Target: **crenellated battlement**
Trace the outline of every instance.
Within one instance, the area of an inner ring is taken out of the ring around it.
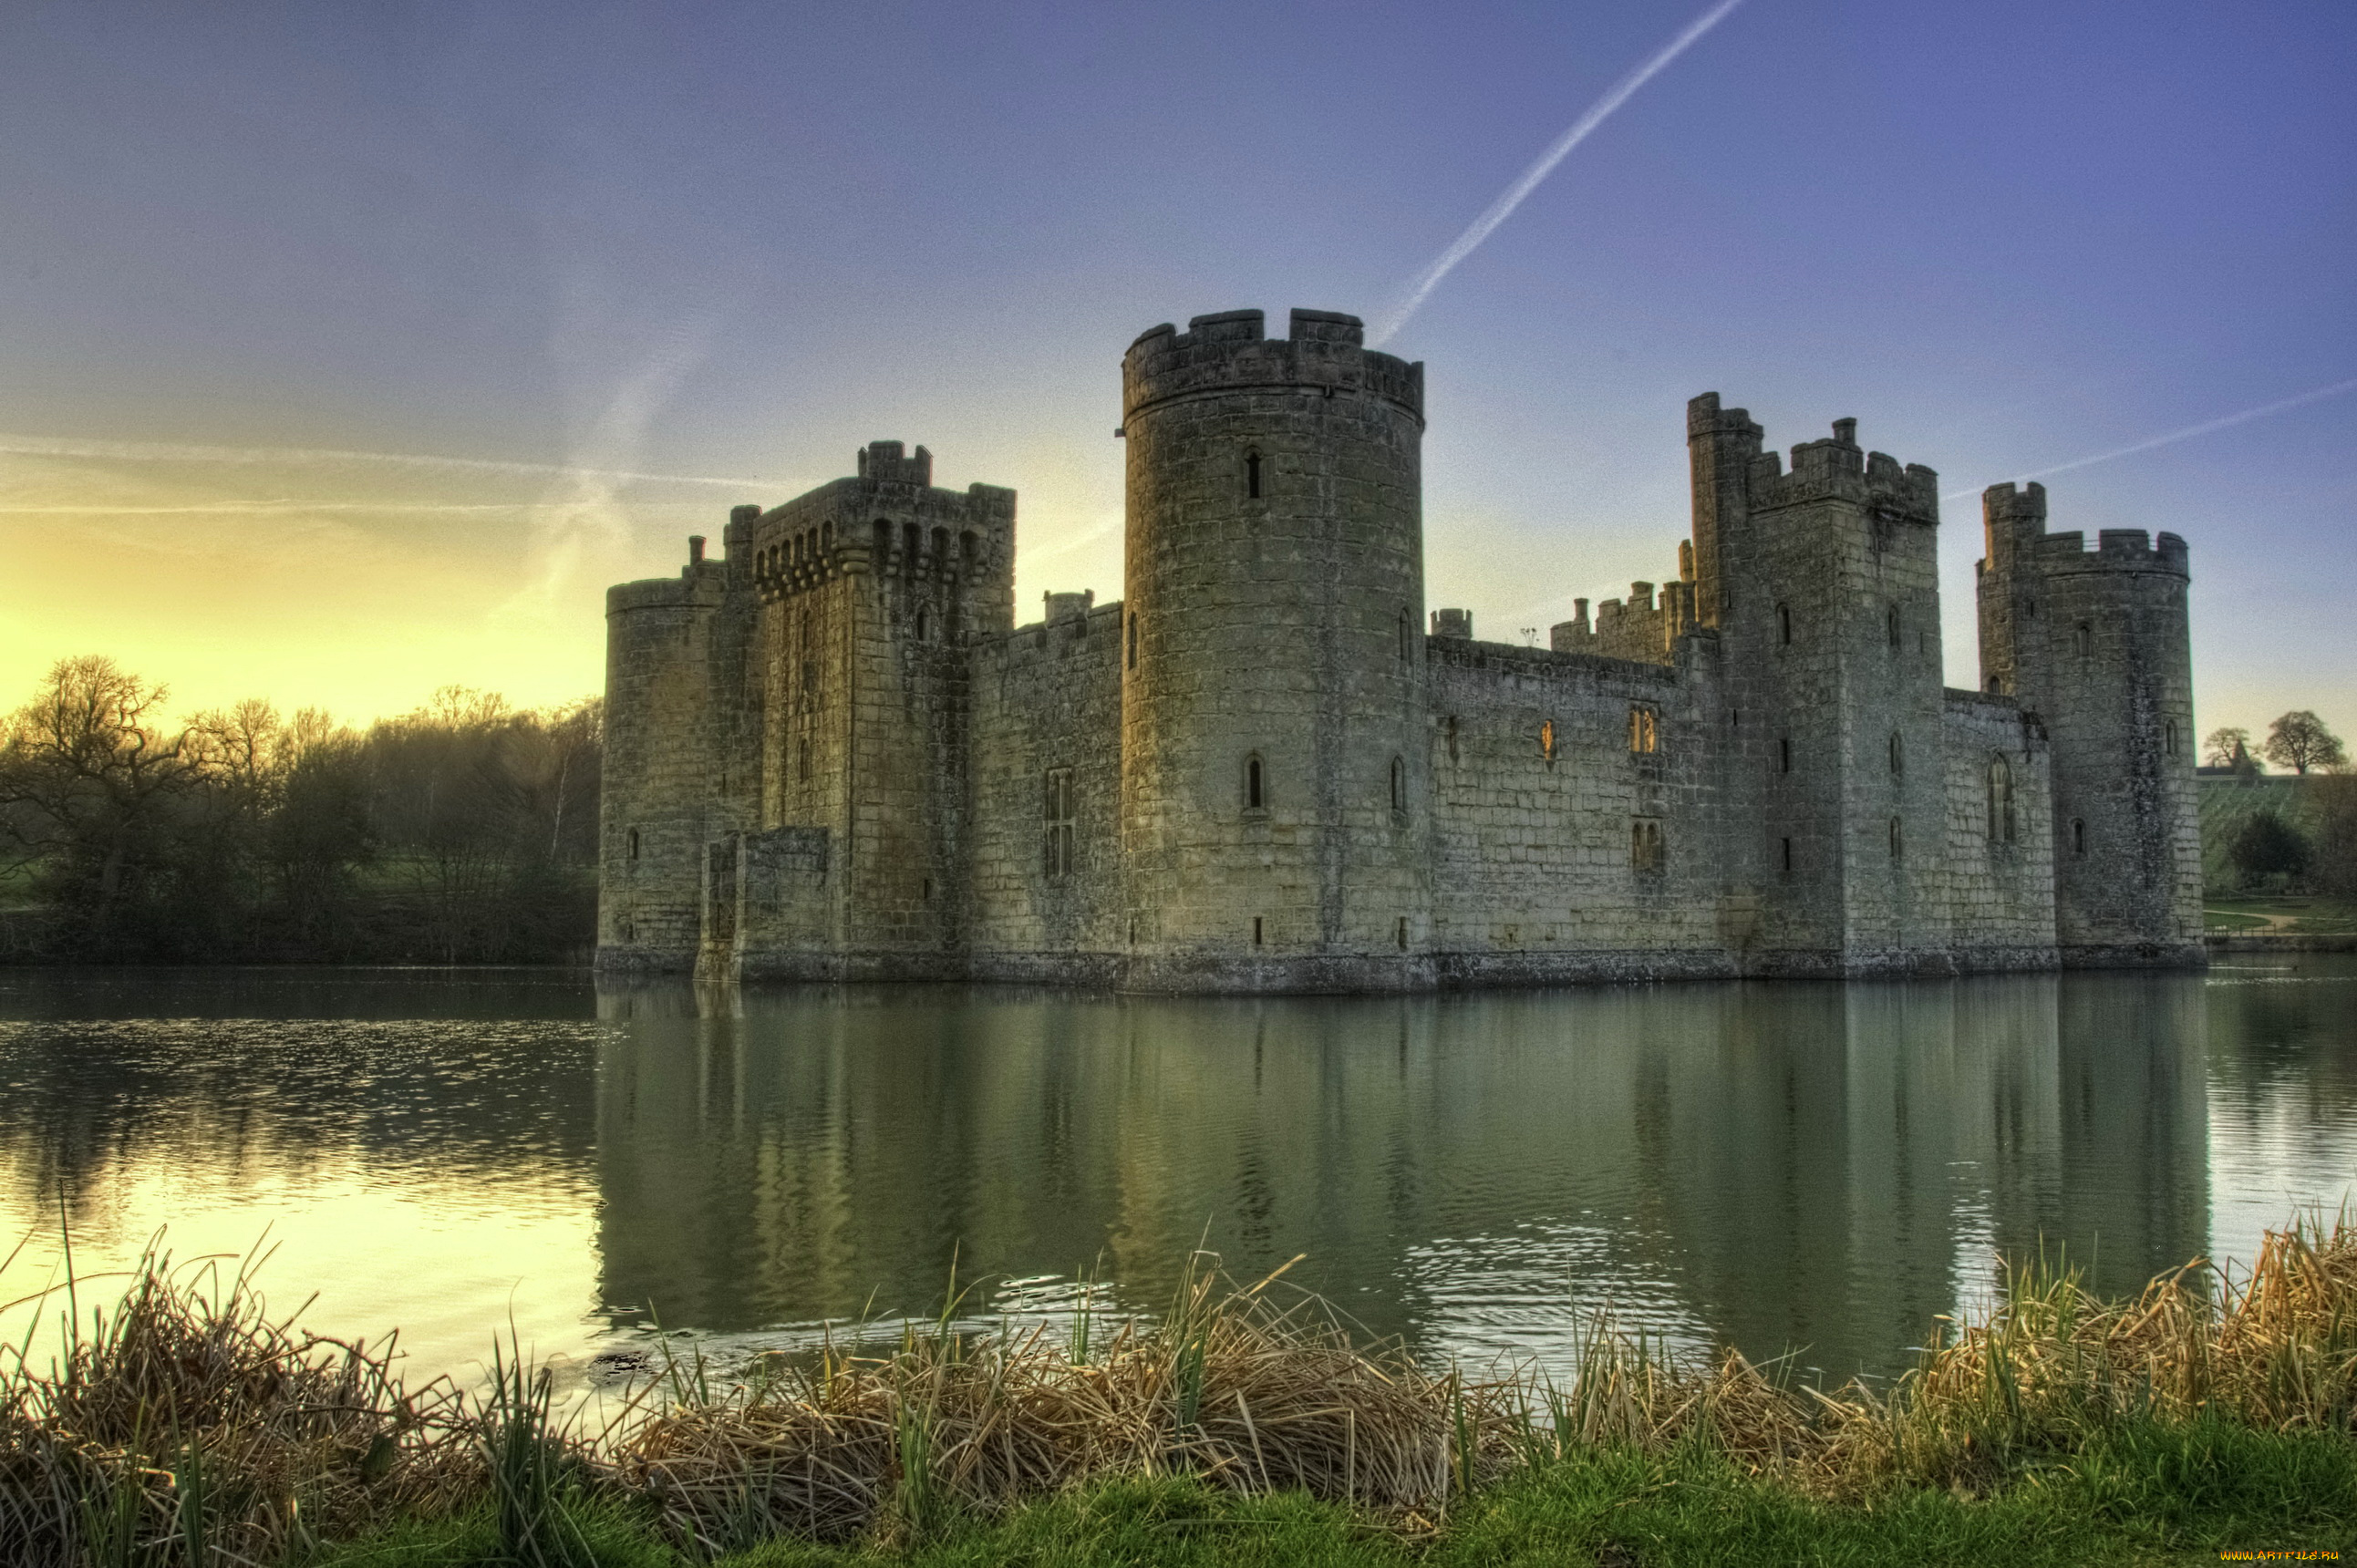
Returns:
[[[2189,547],[2180,536],[2164,531],[2155,539],[2144,529],[2099,530],[2095,548],[2088,549],[2083,530],[2048,533],[2045,488],[2034,481],[2019,489],[2010,482],[1989,487],[1984,491],[1985,553],[1981,570],[2055,575],[2095,573],[2157,574],[2190,578]]]
[[[1265,337],[1263,311],[1251,309],[1192,317],[1184,334],[1167,322],[1138,337],[1124,358],[1124,414],[1126,419],[1154,406],[1193,396],[1222,396],[1261,389],[1302,391],[1322,397],[1353,395],[1385,400],[1423,419],[1423,365],[1364,348],[1361,318],[1338,313],[1303,309],[1291,311],[1288,337],[1276,340]]]
[[[1865,451],[1856,441],[1857,419],[1846,418],[1833,422],[1833,435],[1792,446],[1789,471],[1774,451],[1761,451],[1749,461],[1747,477],[1751,510],[1760,512],[1830,499],[1843,499],[1909,521],[1936,525],[1938,519],[1938,477],[1936,471],[1921,464],[1901,465],[1889,454]],[[1689,427],[1694,428],[1695,413],[1690,404]]]
[[[931,454],[921,445],[909,456],[899,441],[877,441],[857,452],[857,475],[825,484],[757,517],[746,530],[755,583],[770,598],[805,590],[840,575],[893,569],[964,579],[998,568],[1011,573],[1016,491],[978,482],[961,491],[931,486]]]

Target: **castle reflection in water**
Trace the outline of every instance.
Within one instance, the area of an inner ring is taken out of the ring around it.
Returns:
[[[1824,1373],[1897,1369],[1941,1315],[1989,1288],[1992,1257],[2062,1246],[2107,1293],[2131,1290],[2210,1245],[2205,981],[2199,975],[2069,973],[1925,983],[1723,984],[1394,1000],[1095,999],[963,990],[605,988],[596,1106],[602,1301],[622,1318],[729,1331],[936,1306],[954,1258],[961,1279],[1019,1280],[1093,1268],[1130,1307],[1157,1307],[1199,1243],[1246,1275],[1308,1255],[1294,1273],[1370,1328],[1439,1351],[1557,1353],[1598,1306],[1688,1343],[1718,1337],[1763,1358],[1792,1349]]]

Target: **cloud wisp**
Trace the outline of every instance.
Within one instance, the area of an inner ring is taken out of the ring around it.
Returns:
[[[493,474],[538,478],[589,478],[613,481],[707,486],[738,489],[770,487],[775,480],[743,477],[666,474],[619,468],[585,468],[577,465],[322,448],[257,447],[100,440],[0,434],[0,456],[118,461],[272,466],[371,465],[452,474]]]
[[[1564,158],[1652,79],[1737,8],[1743,0],[1720,0],[1657,52],[1614,84],[1523,173],[1408,288],[1402,300],[1379,325],[1369,342],[1378,347],[1394,335],[1417,310],[1441,281],[1487,239],[1546,177]]]
[[[2240,412],[2220,417],[2122,446],[2034,471],[2010,476],[2014,480],[2025,482],[2097,465],[2213,433],[2298,407],[2357,391],[2357,378],[2352,378]],[[1942,499],[1953,501],[1979,495],[1981,489],[1970,488],[1946,493]]]

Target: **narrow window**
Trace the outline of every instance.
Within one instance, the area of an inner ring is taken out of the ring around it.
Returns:
[[[1551,718],[1543,723],[1540,737],[1540,746],[1543,757],[1551,767],[1555,757],[1556,749],[1556,737],[1555,729]]]
[[[2092,624],[2088,622],[2080,622],[2074,631],[2074,650],[2083,660],[2092,657],[2093,641]]]
[[[1889,770],[1893,777],[1903,774],[1904,759],[1902,735],[1899,732],[1893,732],[1889,738]]]
[[[1895,863],[1903,859],[1903,830],[1901,819],[1895,816],[1889,820],[1889,851],[1890,859]]]
[[[1395,756],[1390,764],[1390,787],[1391,807],[1395,813],[1405,813],[1406,810],[1406,789],[1403,759]]]
[[[2172,756],[2177,755],[2179,750],[2179,728],[2174,720],[2166,723],[2164,739],[2166,754]]]
[[[1793,840],[1788,836],[1781,839],[1781,869],[1786,874],[1791,874],[1794,868]]]
[[[2002,755],[1992,757],[1987,775],[1988,834],[1992,843],[2013,843],[2017,833],[2016,814],[2010,768]]]
[[[1630,714],[1629,748],[1634,754],[1652,754],[1658,750],[1658,711],[1646,705],[1632,705]]]
[[[1074,853],[1074,826],[1071,768],[1047,769],[1044,778],[1044,839],[1043,871],[1050,881],[1060,880],[1072,870]]]
[[[1397,947],[1404,950],[1407,946],[1407,919],[1404,916],[1397,918],[1395,935]]]
[[[901,564],[904,574],[914,574],[920,551],[920,532],[917,524],[912,522],[904,525],[902,537],[903,555]]]
[[[1255,948],[1264,944],[1264,938],[1263,917],[1255,916],[1253,922],[1253,940]]]
[[[1652,819],[1633,819],[1631,824],[1631,865],[1638,872],[1658,872],[1663,865],[1663,841],[1660,821]]]
[[[627,858],[633,861],[640,859],[640,831],[634,827],[629,830],[627,836]]]
[[[1410,618],[1406,609],[1403,608],[1399,615],[1397,626],[1398,658],[1402,663],[1407,662],[1410,657]]]
[[[1451,763],[1457,762],[1459,757],[1458,743],[1458,720],[1454,714],[1447,718],[1446,728],[1447,749]]]
[[[1138,635],[1136,615],[1133,612],[1126,617],[1126,656],[1127,667],[1134,670],[1136,665]]]
[[[805,736],[798,742],[798,778],[805,782],[811,778],[812,751],[810,740]]]
[[[2083,856],[2086,852],[2086,832],[2084,821],[2074,819],[2072,824],[2072,849],[2074,856]]]
[[[2002,682],[2000,676],[1993,674],[1988,678],[1987,690],[1990,694],[2001,694],[2002,689]]]
[[[929,628],[929,609],[920,606],[917,614],[915,627],[916,640],[921,643],[928,639]]]
[[[920,898],[922,902],[930,903],[932,891],[932,881],[929,877],[922,880],[920,891]]]
[[[1780,644],[1790,645],[1792,641],[1792,622],[1789,606],[1779,605],[1776,609]]]
[[[1245,457],[1246,489],[1248,499],[1260,499],[1262,495],[1262,459],[1256,449],[1248,449]]]
[[[1264,809],[1263,762],[1256,755],[1248,757],[1245,769],[1245,810],[1256,811]]]
[[[1894,605],[1887,611],[1887,640],[1889,650],[1896,653],[1902,649],[1902,634],[1900,609]]]
[[[1779,739],[1780,771],[1788,774],[1792,771],[1792,743],[1787,736]]]

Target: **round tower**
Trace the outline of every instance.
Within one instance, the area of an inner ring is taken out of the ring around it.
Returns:
[[[2035,484],[1993,486],[1983,495],[1987,546],[1979,578],[1984,682],[2042,723],[2051,745],[2057,942],[2065,964],[2201,963],[2205,955],[2201,929],[2201,865],[2188,613],[2189,564],[2186,542],[2174,533],[2104,529],[2091,552],[2079,532],[2047,533],[2045,491]]]
[[[1131,984],[1154,989],[1361,990],[1421,983],[1428,924],[1427,779],[1420,503],[1422,366],[1366,349],[1357,317],[1296,309],[1286,340],[1266,339],[1257,310],[1194,317],[1184,334],[1165,324],[1138,338],[1124,360],[1126,511],[1121,823],[1127,874]]]

